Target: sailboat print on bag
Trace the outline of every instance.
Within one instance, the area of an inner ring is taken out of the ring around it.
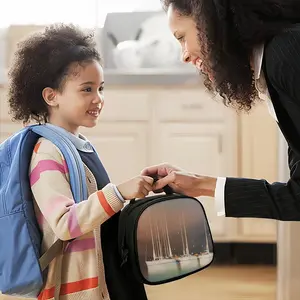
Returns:
[[[159,282],[173,278],[180,278],[187,274],[190,274],[209,266],[213,259],[213,243],[206,217],[203,210],[199,208],[199,203],[192,199],[182,199],[178,198],[171,201],[161,202],[147,208],[143,213],[139,221],[137,231],[137,245],[140,268],[143,276],[149,283]]]

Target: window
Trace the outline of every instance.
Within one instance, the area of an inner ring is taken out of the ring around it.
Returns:
[[[0,27],[7,27],[11,24],[34,24],[41,25],[58,22],[73,23],[83,27],[91,28],[103,26],[107,13],[112,12],[127,12],[139,10],[161,10],[160,1],[148,0],[86,0],[82,1],[66,0],[4,0],[5,6],[0,9]]]

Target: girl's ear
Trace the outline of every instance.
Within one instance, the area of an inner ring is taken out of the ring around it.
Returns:
[[[57,101],[57,97],[56,96],[57,92],[53,89],[49,87],[45,87],[42,92],[42,97],[43,95],[44,100],[47,104],[48,105],[52,107],[56,107],[58,105]]]

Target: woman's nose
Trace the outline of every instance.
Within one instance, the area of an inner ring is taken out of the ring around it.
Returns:
[[[190,63],[191,59],[191,56],[189,52],[188,51],[184,51],[182,54],[182,62],[186,63]]]

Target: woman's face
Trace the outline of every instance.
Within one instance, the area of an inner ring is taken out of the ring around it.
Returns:
[[[186,63],[191,63],[199,70],[205,73],[208,73],[203,70],[201,54],[200,47],[198,39],[198,31],[195,23],[192,17],[182,15],[177,11],[171,3],[168,9],[167,14],[169,26],[170,30],[181,45],[182,51],[182,61]]]

